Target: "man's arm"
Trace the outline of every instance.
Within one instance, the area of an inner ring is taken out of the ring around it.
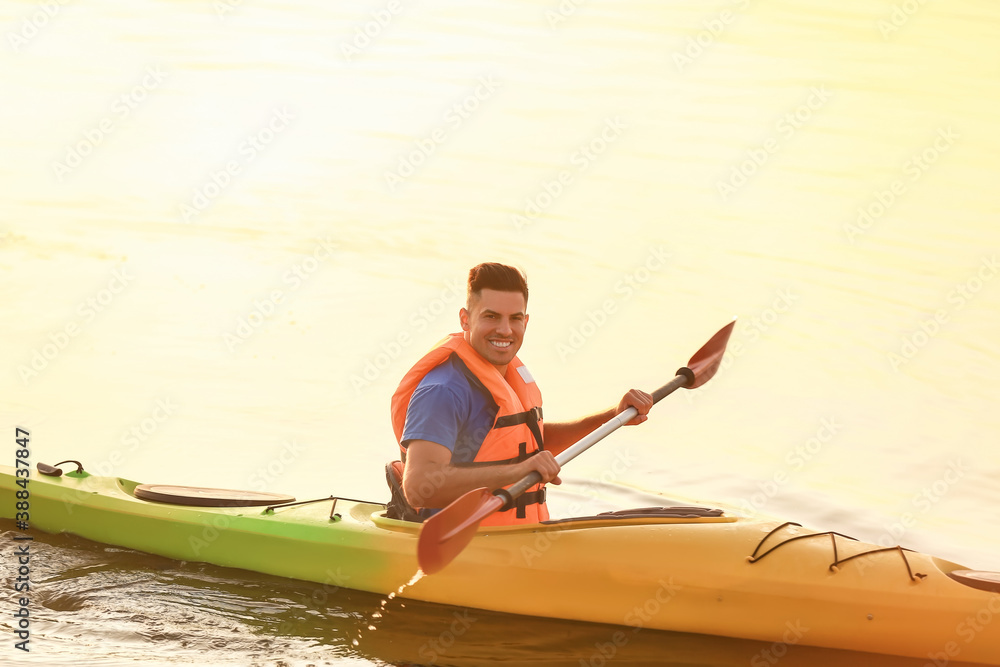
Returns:
[[[648,419],[646,415],[652,406],[652,396],[645,392],[633,389],[626,393],[616,408],[571,422],[545,424],[545,450],[519,463],[468,467],[457,467],[450,464],[451,452],[447,447],[427,440],[415,439],[409,441],[404,471],[403,488],[407,501],[414,507],[443,508],[468,491],[484,487],[494,489],[514,484],[534,470],[541,474],[543,483],[560,484],[558,476],[560,467],[553,457],[629,406],[634,406],[640,414],[627,425],[639,424]]]
[[[408,502],[415,507],[443,508],[462,495],[476,488],[486,487],[491,490],[515,483],[534,470],[541,474],[544,483],[560,484],[558,476],[559,467],[550,452],[544,451],[519,463],[466,467],[457,467],[450,464],[451,452],[442,445],[425,440],[413,440],[408,443],[403,482],[403,490]]]
[[[550,423],[546,422],[544,426],[545,450],[558,454],[627,408],[633,406],[639,411],[639,415],[626,425],[636,425],[648,419],[647,414],[653,405],[652,396],[640,390],[631,389],[621,400],[618,406],[574,421]]]

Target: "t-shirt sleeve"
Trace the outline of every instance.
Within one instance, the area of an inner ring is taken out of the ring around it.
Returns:
[[[463,419],[462,415],[468,410],[467,401],[450,387],[442,384],[422,384],[413,392],[408,407],[402,439],[403,447],[407,447],[410,440],[427,440],[441,445],[454,452]]]

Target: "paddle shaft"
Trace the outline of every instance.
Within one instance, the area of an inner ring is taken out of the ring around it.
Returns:
[[[418,562],[425,573],[432,574],[440,570],[453,560],[473,538],[481,522],[495,512],[512,508],[515,504],[514,498],[521,495],[531,487],[542,481],[541,474],[533,472],[507,490],[499,489],[492,492],[485,488],[473,489],[458,498],[423,524],[418,542]],[[729,338],[735,324],[735,320],[721,329],[689,360],[688,365],[678,370],[675,378],[652,394],[654,404],[677,389],[699,387],[712,378],[719,368]],[[562,466],[585,450],[637,416],[638,410],[630,407],[563,451],[554,459]]]
[[[630,406],[587,435],[582,438],[556,456],[555,460],[561,467],[622,426],[626,424],[638,415],[637,409]],[[542,475],[537,471],[533,471],[507,489],[498,490],[495,494],[505,500],[505,506],[534,486],[542,481]],[[672,380],[655,391],[652,395],[654,404],[674,391],[687,385],[691,382],[693,376],[690,370],[682,368]]]

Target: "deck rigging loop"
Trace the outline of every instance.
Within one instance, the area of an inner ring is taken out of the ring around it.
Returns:
[[[366,504],[379,505],[385,507],[386,503],[335,496],[331,495],[326,497],[303,501],[283,503],[269,506],[264,509],[265,514],[272,513],[277,509],[281,509],[290,507],[323,502],[333,500],[329,517],[330,521],[336,521],[340,519],[341,515],[335,511],[338,500],[342,500]]]
[[[807,539],[816,537],[829,536],[833,552],[833,562],[827,567],[830,571],[835,573],[839,571],[839,566],[846,562],[865,556],[892,551],[898,552],[902,559],[911,582],[918,582],[926,577],[926,574],[913,572],[905,552],[912,550],[898,546],[872,549],[841,559],[838,553],[837,536],[853,541],[858,542],[857,538],[833,531],[829,531],[799,535],[785,539],[762,553],[759,553],[766,541],[774,534],[789,526],[801,527],[801,524],[794,522],[785,522],[768,532],[760,541],[747,561],[752,564],[761,560],[766,556],[781,547],[798,540]]]

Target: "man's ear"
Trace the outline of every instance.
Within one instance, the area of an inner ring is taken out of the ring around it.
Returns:
[[[470,331],[470,326],[469,319],[470,315],[469,311],[465,308],[461,308],[459,314],[461,327],[463,331]]]

